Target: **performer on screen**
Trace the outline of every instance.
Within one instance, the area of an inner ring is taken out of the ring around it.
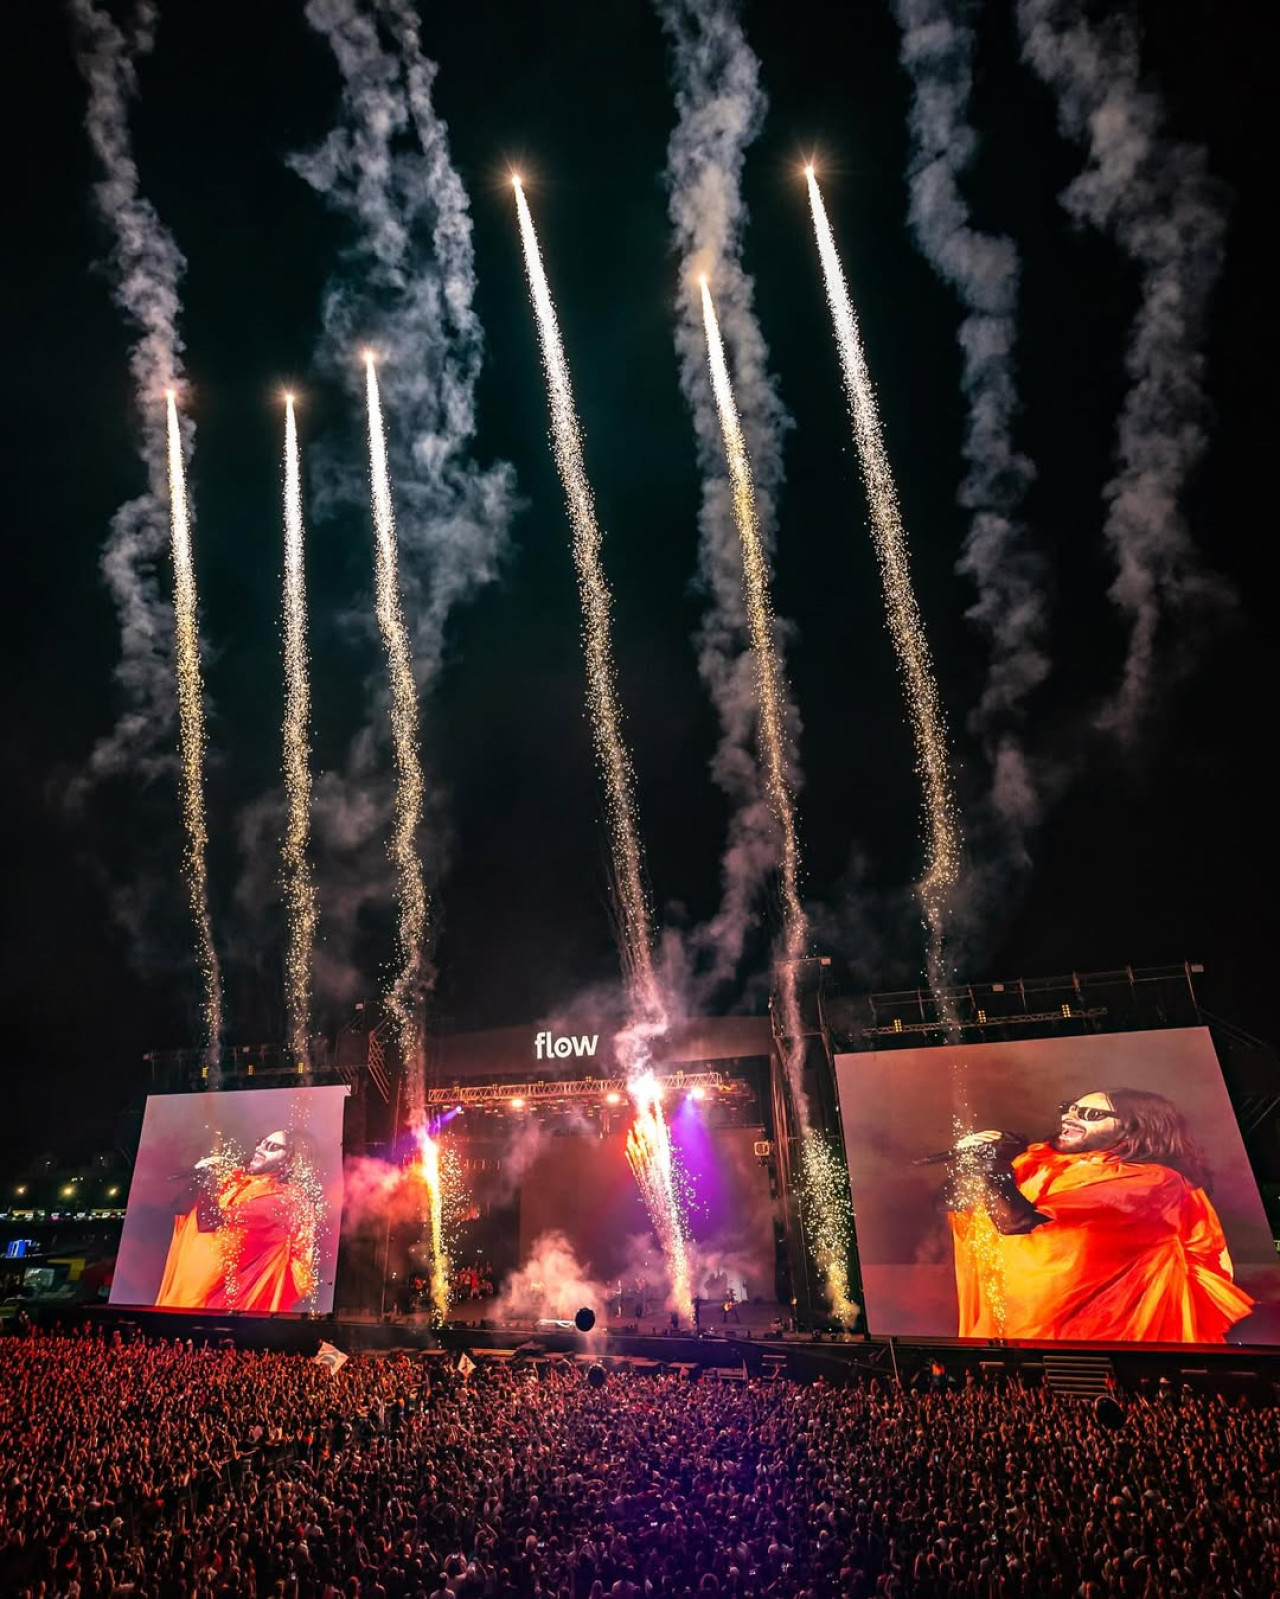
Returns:
[[[193,1176],[200,1189],[194,1206],[177,1216],[156,1304],[163,1307],[272,1312],[304,1310],[313,1301],[318,1285],[317,1231],[324,1202],[308,1137],[297,1130],[277,1130],[263,1137],[246,1165],[224,1154],[210,1154],[196,1163]]]
[[[1233,1282],[1233,1266],[1219,1218],[1209,1198],[1206,1160],[1177,1106],[1162,1095],[1128,1088],[1089,1092],[1061,1107],[1061,1129],[1052,1141],[1035,1143],[991,1129],[961,1138],[951,1153],[947,1203],[955,1247],[960,1336],[1219,1343],[1255,1302]]]

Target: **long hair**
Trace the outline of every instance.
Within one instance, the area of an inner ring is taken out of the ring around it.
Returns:
[[[1192,1187],[1209,1189],[1210,1175],[1206,1156],[1189,1129],[1185,1117],[1170,1100],[1160,1094],[1124,1087],[1105,1090],[1120,1122],[1120,1136],[1109,1152],[1124,1160],[1140,1164],[1160,1164],[1179,1172]]]
[[[297,1128],[285,1128],[286,1150],[281,1173],[283,1180],[290,1183],[306,1183],[318,1173],[318,1151],[314,1140],[309,1133]]]

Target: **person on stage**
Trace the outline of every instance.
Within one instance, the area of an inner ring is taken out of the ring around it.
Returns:
[[[1060,1131],[1051,1141],[1034,1143],[995,1129],[961,1137],[951,1155],[946,1201],[954,1244],[960,1337],[1223,1343],[1230,1328],[1249,1313],[1255,1301],[1234,1283],[1232,1260],[1212,1201],[1205,1158],[1179,1109],[1162,1095],[1128,1088],[1090,1092],[1062,1106]]]
[[[156,1304],[161,1307],[261,1312],[306,1310],[318,1287],[317,1235],[324,1201],[305,1133],[279,1129],[266,1135],[257,1145],[246,1166],[223,1154],[211,1154],[197,1162],[193,1175],[200,1188],[195,1204],[176,1219]]]

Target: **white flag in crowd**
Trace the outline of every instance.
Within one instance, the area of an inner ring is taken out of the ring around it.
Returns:
[[[346,1363],[349,1357],[343,1352],[329,1343],[322,1341],[314,1363],[324,1366],[335,1373]]]
[[[465,1351],[460,1356],[457,1367],[462,1376],[466,1379],[476,1368],[476,1364]]]

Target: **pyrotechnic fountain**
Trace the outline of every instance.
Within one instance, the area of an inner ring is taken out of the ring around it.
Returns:
[[[944,946],[950,893],[958,879],[960,850],[948,761],[946,728],[928,646],[912,585],[905,534],[874,395],[852,303],[812,165],[805,170],[812,215],[861,470],[868,499],[889,627],[902,675],[922,786],[926,829],[926,870],[918,889],[930,938],[930,979],[936,990],[945,987]]]
[[[293,395],[286,396],[286,435],[284,505],[285,549],[283,596],[285,682],[285,709],[283,735],[283,765],[288,808],[282,851],[285,896],[289,927],[285,969],[286,1003],[290,1046],[297,1065],[309,1066],[312,959],[317,920],[316,897],[308,854],[311,790],[310,751],[310,697],[300,457]]]
[[[921,779],[926,843],[926,869],[918,890],[928,936],[928,978],[940,1019],[950,1037],[955,1035],[959,1019],[951,999],[946,947],[951,896],[960,875],[960,845],[948,760],[946,728],[930,654],[911,579],[906,539],[873,389],[852,303],[814,170],[810,164],[805,170],[809,201],[863,481],[867,493],[889,627],[903,681]],[[1003,1306],[1002,1272],[985,1204],[985,1184],[975,1156],[963,1151],[957,1176],[976,1219],[971,1240],[990,1304]],[[956,1142],[971,1129],[966,1086],[959,1068],[953,1065]]]
[[[443,1240],[441,1183],[438,1144],[426,1131],[423,1028],[421,994],[427,925],[427,897],[416,835],[422,819],[424,784],[419,747],[418,700],[407,631],[400,603],[395,521],[375,360],[372,352],[365,352],[366,390],[373,516],[375,533],[376,612],[387,661],[395,781],[395,818],[389,852],[395,869],[398,912],[396,962],[385,1003],[394,1023],[408,1099],[408,1119],[420,1148],[420,1166],[428,1193],[427,1216],[433,1307],[442,1318],[448,1307],[449,1271]]]
[[[441,1147],[438,1137],[430,1132],[423,1123],[414,1128],[419,1154],[417,1169],[426,1190],[426,1213],[429,1254],[429,1283],[433,1314],[439,1322],[445,1319],[449,1307],[450,1263],[445,1237],[445,1196],[442,1172]]]
[[[847,1224],[830,1164],[813,1130],[803,1078],[803,1039],[798,990],[798,965],[807,952],[808,926],[799,890],[799,852],[795,802],[786,769],[783,670],[776,646],[768,564],[758,526],[751,469],[710,288],[704,276],[700,285],[711,378],[732,488],[734,513],[742,548],[745,598],[754,658],[758,705],[759,746],[768,798],[781,838],[782,949],[778,963],[778,991],[782,1008],[787,1074],[800,1131],[801,1167],[812,1246],[827,1284],[832,1311],[842,1321],[852,1320],[855,1310],[849,1296]]]
[[[398,911],[397,961],[385,1002],[395,1024],[402,1065],[410,1093],[409,1114],[415,1126],[424,1120],[422,1073],[422,1025],[419,995],[427,922],[426,890],[416,837],[422,816],[424,783],[420,757],[418,704],[408,637],[400,602],[395,521],[375,360],[371,352],[365,356],[367,409],[373,516],[375,533],[376,613],[387,661],[395,779],[395,821],[389,851],[395,870]]]
[[[628,1150],[666,1258],[675,1308],[684,1318],[692,1315],[684,1217],[673,1169],[670,1141],[658,1092],[649,1065],[653,1040],[666,1030],[667,1014],[654,964],[651,921],[645,883],[631,760],[623,734],[611,643],[611,595],[600,559],[601,537],[582,451],[582,439],[563,345],[533,223],[519,176],[513,178],[527,276],[543,361],[551,420],[553,450],[567,501],[580,596],[587,675],[587,697],[596,755],[604,781],[618,917],[620,949],[627,983],[630,1014],[620,1042],[621,1061],[636,1111],[636,1124]]]
[[[206,744],[202,678],[199,649],[197,591],[193,565],[183,446],[175,391],[167,393],[168,474],[170,495],[174,586],[174,654],[179,710],[180,752],[180,798],[185,828],[184,873],[197,940],[197,956],[202,978],[205,1033],[205,1066],[210,1079],[216,1079],[222,1033],[222,1002],[220,966],[214,942],[208,901],[207,830],[204,795],[204,760]]]

